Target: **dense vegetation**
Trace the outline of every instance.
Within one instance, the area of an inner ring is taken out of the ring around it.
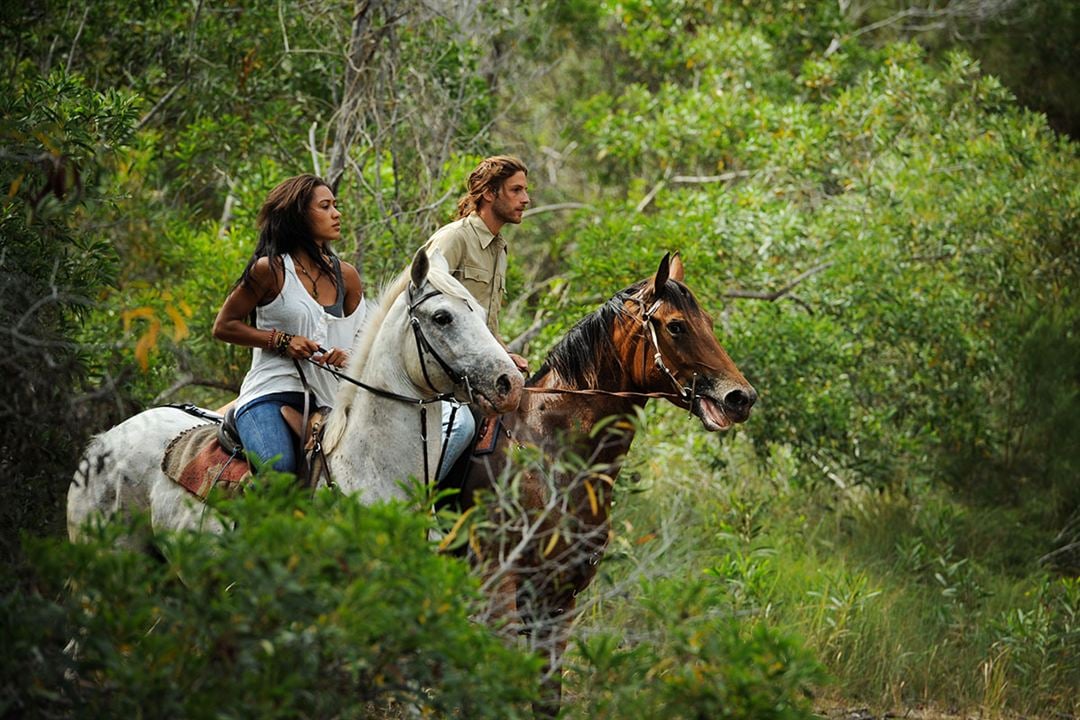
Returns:
[[[891,23],[899,3],[670,0],[485,5],[475,10],[429,2],[213,5],[147,1],[4,7],[0,166],[0,313],[5,341],[0,470],[5,478],[5,654],[0,712],[118,714],[152,697],[186,715],[294,715],[296,706],[358,715],[393,702],[511,717],[527,706],[531,660],[492,641],[467,621],[473,590],[457,562],[425,551],[422,522],[402,508],[365,509],[267,491],[236,504],[241,531],[220,539],[161,538],[166,563],[65,546],[61,505],[84,438],[144,406],[180,399],[215,405],[237,388],[248,354],[209,339],[213,315],[253,246],[253,218],[263,194],[285,175],[314,170],[335,177],[348,231],[342,246],[373,290],[450,214],[466,168],[488,152],[513,152],[527,160],[536,213],[508,232],[512,248],[507,328],[535,364],[568,326],[607,296],[650,271],[665,250],[682,251],[690,285],[715,316],[718,335],[762,397],[749,424],[718,439],[668,407],[652,406],[619,488],[612,548],[567,662],[570,716],[797,717],[805,712],[801,689],[892,708],[923,702],[1024,713],[1080,713],[1080,303],[1080,165],[1075,144],[1017,98],[1044,108],[1067,130],[1065,80],[1047,70],[1075,48],[1067,39],[1078,15],[1068,3],[1038,2],[1020,18],[985,21],[964,51],[951,38]],[[450,679],[483,664],[484,711]],[[1024,38],[1045,29],[1044,55],[1018,56]],[[173,692],[187,683],[212,693],[201,707]],[[85,649],[75,661],[59,652],[77,634]],[[76,661],[84,682],[71,683],[63,670]],[[220,685],[220,674],[242,674],[240,686]],[[1015,89],[983,70],[977,52]],[[21,546],[16,529],[43,538]]]

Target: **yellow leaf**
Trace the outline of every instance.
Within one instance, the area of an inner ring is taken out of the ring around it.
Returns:
[[[154,316],[154,312],[152,308],[147,306],[124,311],[122,315],[123,324],[125,333],[130,332],[132,321],[136,319],[143,319],[152,320]]]
[[[165,310],[174,324],[173,341],[178,342],[188,337],[190,333],[187,325],[183,317],[172,304],[166,306]]]
[[[158,333],[160,329],[160,322],[154,317],[147,332],[143,334],[136,345],[135,352],[135,356],[143,372],[147,372],[149,364],[149,352],[156,347]]]
[[[460,529],[466,520],[478,507],[474,505],[460,515],[447,535],[443,538],[438,547],[438,551],[442,552],[446,550],[456,537]]]
[[[559,540],[559,533],[556,529],[552,534],[550,539],[542,553],[544,557],[547,557],[554,549]]]
[[[8,199],[14,198],[20,187],[25,177],[25,173],[21,173],[19,176],[12,181],[8,194]]]
[[[469,529],[469,546],[473,551],[480,562],[483,562],[484,558],[479,542],[479,541],[475,526],[471,526]]]
[[[591,511],[594,516],[599,514],[598,502],[596,492],[589,480],[583,480],[588,497]]]
[[[644,535],[636,541],[636,545],[641,545],[645,543],[655,539],[657,537],[655,533],[650,532]]]

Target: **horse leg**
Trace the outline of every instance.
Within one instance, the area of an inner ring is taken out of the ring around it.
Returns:
[[[534,716],[541,718],[556,718],[561,708],[562,696],[562,659],[567,645],[572,607],[554,609],[534,619],[532,626],[534,648],[543,655],[544,662],[540,686],[540,699],[534,703]]]
[[[496,629],[504,636],[508,638],[513,638],[520,634],[522,623],[517,604],[518,578],[514,573],[497,570],[486,574],[484,582],[489,587],[487,604],[484,619],[485,624]]]

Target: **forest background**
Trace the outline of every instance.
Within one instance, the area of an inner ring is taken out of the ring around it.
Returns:
[[[286,175],[316,171],[336,185],[345,227],[338,251],[356,264],[370,289],[391,277],[436,226],[450,219],[468,169],[486,154],[512,152],[528,163],[534,209],[512,230],[506,333],[535,366],[570,325],[616,291],[651,272],[664,251],[681,251],[690,285],[715,318],[718,336],[762,397],[748,424],[718,438],[669,406],[651,405],[617,491],[612,549],[578,626],[567,677],[569,717],[802,717],[835,701],[894,711],[926,704],[987,714],[1074,717],[1080,710],[1080,281],[1077,57],[1080,11],[1074,2],[839,0],[556,2],[135,2],[2,2],[0,98],[0,361],[6,388],[0,406],[4,716],[108,716],[152,703],[166,714],[295,717],[298,707],[351,716],[350,702],[426,704],[436,712],[510,718],[528,697],[530,662],[467,622],[471,582],[456,560],[431,554],[407,509],[317,506],[282,489],[241,502],[242,532],[211,547],[190,539],[162,539],[166,564],[66,545],[63,498],[85,439],[147,406],[181,400],[216,406],[236,392],[249,352],[211,340],[212,318],[254,247],[254,216],[265,193]],[[328,526],[365,573],[322,563]],[[86,640],[78,661],[59,652],[75,632]],[[379,567],[403,567],[413,586]],[[425,680],[443,693],[416,693]]]

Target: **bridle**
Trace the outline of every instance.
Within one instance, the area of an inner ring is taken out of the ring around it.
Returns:
[[[310,358],[306,358],[307,362],[336,377],[380,397],[420,407],[420,435],[422,442],[425,484],[431,481],[427,444],[427,405],[439,402],[451,402],[451,410],[446,433],[447,437],[443,439],[436,471],[436,477],[441,469],[454,419],[460,407],[471,404],[474,400],[473,390],[468,375],[455,370],[430,343],[415,312],[418,307],[429,299],[444,294],[438,290],[432,290],[415,301],[411,284],[407,290],[407,307],[408,321],[415,338],[419,362],[424,379],[434,395],[426,398],[415,398],[372,386],[326,365],[318,363]],[[455,387],[465,386],[468,401],[458,401],[453,392],[440,393],[431,381],[427,365],[427,357],[433,358]],[[330,475],[328,461],[319,440],[316,436],[314,440],[313,452],[322,460],[328,486],[335,487]],[[305,389],[304,428],[307,424],[307,383],[298,361],[294,361]],[[326,349],[319,347],[319,352],[326,353]]]
[[[664,361],[656,330],[656,325],[659,321],[653,316],[662,304],[662,299],[657,299],[646,311],[644,301],[638,298],[642,311],[640,321],[642,325],[642,332],[652,343],[655,352],[653,358],[655,366],[672,382],[678,392],[677,397],[689,403],[692,410],[693,402],[697,397],[696,386],[698,375],[697,371],[693,372],[690,385],[685,387],[670,369]],[[647,375],[648,367],[648,347],[643,341],[642,345],[643,365],[643,373]]]
[[[658,321],[654,316],[664,301],[657,299],[647,309],[642,298],[633,298],[638,304],[642,312],[641,316],[633,319],[641,324],[643,377],[648,375],[649,347],[650,342],[653,349],[653,363],[673,384],[677,392],[655,392],[611,391],[594,388],[579,389],[565,388],[547,388],[529,387],[523,388],[526,392],[550,394],[598,395],[625,398],[660,398],[681,400],[686,402],[691,413],[698,396],[696,390],[698,373],[694,372],[689,386],[683,385],[665,362],[655,326]]]
[[[429,376],[425,359],[425,352],[435,360],[455,386],[464,386],[470,403],[474,400],[472,388],[468,376],[457,371],[451,367],[431,344],[423,332],[422,326],[415,314],[415,310],[428,299],[442,294],[439,290],[434,290],[414,301],[411,286],[408,291],[408,315],[415,339],[421,368],[425,381],[433,392],[438,393]],[[466,299],[467,306],[471,307]]]

